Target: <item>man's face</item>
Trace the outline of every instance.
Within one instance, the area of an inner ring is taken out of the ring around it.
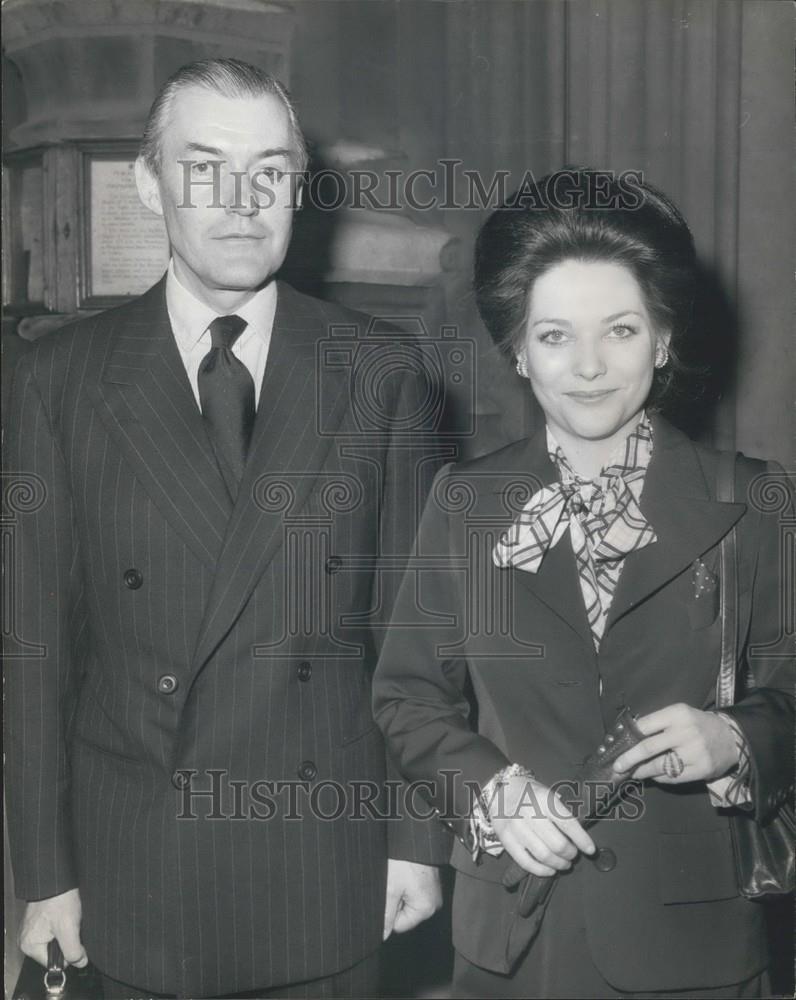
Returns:
[[[136,165],[139,193],[145,205],[164,218],[177,277],[196,296],[215,308],[226,309],[241,305],[281,267],[291,238],[294,184],[291,179],[295,151],[287,110],[275,95],[229,98],[203,87],[192,86],[178,91],[171,103],[161,145],[161,169],[156,178],[140,159]]]

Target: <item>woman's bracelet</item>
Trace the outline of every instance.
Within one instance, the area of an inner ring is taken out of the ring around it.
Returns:
[[[536,781],[534,772],[520,764],[514,763],[503,768],[494,775],[480,791],[478,797],[474,800],[470,826],[471,830],[473,861],[481,851],[494,855],[501,853],[503,849],[502,844],[492,827],[489,813],[491,805],[495,800],[500,788],[506,786],[512,777],[520,777]]]

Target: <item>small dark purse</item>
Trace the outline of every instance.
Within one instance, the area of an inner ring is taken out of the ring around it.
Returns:
[[[25,957],[13,994],[12,1000],[102,1000],[104,993],[100,974],[90,963],[82,968],[71,966],[67,969],[61,949],[54,938],[48,945],[48,965],[46,970],[32,958]]]
[[[796,824],[793,803],[782,804],[775,816],[765,823],[760,823],[747,813],[735,812],[731,817],[731,831],[739,893],[750,899],[759,899],[769,895],[787,894],[795,888]],[[736,697],[738,654],[738,587],[736,530],[734,526],[720,544],[720,601],[721,657],[716,693],[716,705],[719,709],[733,705]],[[717,500],[733,503],[736,459],[733,454],[721,455],[717,485]]]
[[[636,724],[636,718],[628,707],[623,707],[598,747],[582,764],[573,782],[561,782],[557,791],[563,803],[569,805],[585,829],[608,815],[628,784],[634,782],[630,775],[617,775],[613,770],[613,763],[620,755],[634,746],[645,737]],[[547,905],[560,878],[566,877],[566,872],[548,877],[539,877],[528,872],[512,861],[504,873],[502,880],[505,889],[518,894],[506,947],[506,957],[509,968],[513,967],[537,935],[546,912]]]

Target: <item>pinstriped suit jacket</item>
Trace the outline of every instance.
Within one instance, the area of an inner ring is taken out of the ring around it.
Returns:
[[[424,823],[378,819],[386,762],[370,707],[370,676],[403,564],[436,462],[427,384],[416,371],[417,345],[364,339],[366,317],[279,286],[277,313],[246,474],[234,503],[224,485],[171,333],[162,281],[140,299],[49,336],[18,366],[7,434],[8,500],[15,565],[9,588],[12,609],[7,686],[9,824],[17,892],[23,899],[45,898],[79,885],[83,907],[83,939],[90,957],[109,976],[156,991],[210,996],[314,978],[345,968],[378,947],[381,938],[388,839],[390,856],[441,863],[448,855],[438,830]]]

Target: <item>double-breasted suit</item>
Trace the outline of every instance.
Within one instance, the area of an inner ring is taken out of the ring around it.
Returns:
[[[441,858],[438,833],[422,823],[380,821],[375,808],[355,808],[352,782],[377,803],[386,772],[384,744],[371,716],[371,672],[435,460],[427,383],[419,369],[390,361],[390,339],[367,341],[366,317],[279,286],[276,315],[247,466],[236,500],[228,493],[171,333],[162,282],[141,298],[47,337],[18,367],[6,441],[8,498],[15,568],[9,589],[14,637],[8,651],[6,691],[8,814],[17,893],[28,900],[48,897],[78,885],[83,905],[82,937],[90,958],[109,976],[159,992],[209,996],[312,979],[346,968],[376,949],[381,942],[387,856],[430,862]],[[358,406],[352,398],[352,370],[361,344],[377,358],[378,391]]]
[[[719,660],[718,544],[735,524],[739,538],[740,640],[757,688],[729,710],[741,725],[752,751],[752,797],[757,817],[767,819],[792,790],[793,652],[782,614],[787,545],[793,517],[784,472],[767,475],[764,463],[738,459],[735,503],[716,501],[717,452],[698,446],[661,419],[654,418],[654,450],[639,503],[658,540],[626,557],[598,653],[594,646],[568,534],[546,553],[537,574],[494,565],[492,546],[532,493],[557,479],[543,432],[472,462],[442,470],[433,486],[413,559],[396,606],[396,624],[382,653],[374,687],[376,717],[406,778],[436,781],[434,805],[464,838],[474,787],[483,787],[495,773],[513,761],[532,769],[544,785],[572,778],[625,704],[640,716],[680,701],[703,710],[713,706]],[[762,907],[738,896],[727,812],[712,806],[704,782],[676,786],[647,783],[627,817],[601,820],[589,831],[601,852],[599,865],[583,856],[558,882],[538,938],[527,948],[532,924],[517,915],[518,896],[502,886],[509,855],[473,857],[460,840],[455,841],[451,863],[457,871],[453,919],[454,946],[471,964],[506,975],[516,970],[518,954],[532,972],[526,986],[504,984],[499,995],[551,995],[558,977],[544,963],[578,960],[567,935],[583,929],[589,960],[610,988],[631,992],[697,989],[741,982],[754,976],[767,964]]]

